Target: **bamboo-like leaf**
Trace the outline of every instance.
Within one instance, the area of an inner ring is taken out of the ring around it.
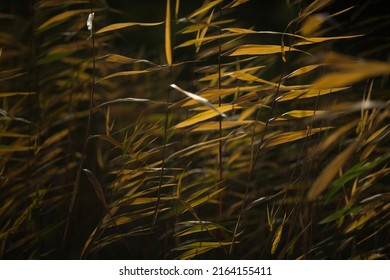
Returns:
[[[191,19],[203,13],[207,13],[206,12],[222,2],[224,0],[217,0],[207,3],[190,15],[188,18]]]
[[[314,200],[327,188],[339,171],[344,165],[350,157],[354,152],[358,146],[358,142],[353,142],[342,152],[334,158],[320,174],[315,181],[309,191],[307,195],[307,200]]]
[[[313,117],[315,114],[316,116],[318,115],[327,113],[329,111],[317,110],[293,110],[282,114],[282,116],[274,119],[272,120],[281,121],[295,119],[310,117]]]
[[[207,123],[203,123],[191,130],[191,131],[196,132],[208,131],[219,130],[220,128],[220,123],[218,122],[205,122]],[[255,123],[254,121],[248,120],[246,121],[223,121],[222,124],[222,129],[227,129],[239,126],[243,126],[248,125]]]
[[[277,135],[270,138],[265,141],[264,146],[268,148],[287,143],[302,139],[308,136],[314,135],[314,134],[325,131],[331,128],[332,127],[325,127],[321,128],[314,128],[307,130],[298,131],[282,133]]]
[[[112,24],[101,29],[96,32],[96,34],[100,34],[106,32],[113,31],[129,27],[136,26],[142,26],[146,27],[157,26],[163,24],[164,22],[149,23],[135,22],[128,22],[124,23],[120,23]]]
[[[171,87],[186,95],[192,99],[210,108],[214,111],[219,115],[223,117],[227,117],[227,116],[213,105],[206,99],[190,92],[184,90],[174,84],[171,84]]]
[[[0,132],[0,137],[4,137],[19,138],[27,138],[31,137],[30,135],[17,133],[9,132]]]
[[[42,24],[38,27],[38,30],[41,30],[51,25],[52,24],[69,19],[71,17],[85,13],[89,13],[91,11],[88,9],[83,9],[79,10],[74,10],[66,11],[60,14],[58,14],[54,16]]]
[[[28,151],[33,149],[33,147],[29,146],[22,146],[4,145],[0,145],[0,152],[17,152]]]
[[[327,18],[324,14],[320,13],[316,14],[314,14],[307,17],[303,24],[301,29],[301,33],[305,36],[308,36],[312,34],[318,30],[321,26],[327,19]]]
[[[180,0],[176,0],[175,9],[175,19],[179,18],[178,17],[180,6]]]
[[[281,224],[276,231],[274,236],[273,238],[271,250],[271,254],[273,255],[275,253],[281,239],[283,229],[286,217],[286,213]]]
[[[169,66],[172,65],[172,56],[171,37],[171,18],[170,0],[167,0],[166,5],[166,10],[165,29],[165,51],[167,63]]]
[[[119,72],[112,74],[109,75],[102,78],[97,81],[97,83],[103,80],[109,79],[114,77],[129,76],[142,74],[147,73],[149,73],[155,70],[150,68],[149,69],[141,70],[125,71]]]
[[[317,11],[324,8],[332,3],[335,0],[317,0],[313,2],[304,9],[300,15],[301,18],[304,18]]]
[[[276,101],[281,102],[290,100],[295,99],[302,99],[316,97],[325,95],[336,92],[342,91],[347,89],[350,87],[343,87],[339,88],[332,88],[314,89],[292,90],[276,98]]]
[[[345,229],[345,233],[348,233],[360,228],[364,226],[367,222],[373,218],[378,214],[374,209],[370,209],[369,211],[367,208],[359,219],[353,222]]]
[[[249,1],[250,0],[235,0],[223,7],[223,9],[233,8],[243,4]]]
[[[83,169],[92,185],[97,195],[100,202],[101,202],[105,209],[108,214],[109,212],[109,207],[106,201],[104,194],[103,189],[100,184],[98,180],[94,174],[89,170],[87,169]]]
[[[22,96],[33,95],[37,93],[35,92],[3,92],[1,93],[0,94],[0,98],[7,97],[18,96]]]
[[[110,62],[125,64],[138,63],[147,63],[151,65],[156,65],[156,64],[148,60],[142,59],[137,59],[124,56],[116,54],[110,54],[97,58],[99,59]]]
[[[230,56],[251,55],[262,55],[280,53],[283,51],[285,52],[290,51],[297,51],[299,50],[292,47],[284,46],[282,50],[282,46],[278,45],[259,45],[253,44],[251,45],[242,45],[230,51],[224,53],[223,55],[226,56]]]
[[[339,178],[333,182],[329,188],[329,191],[325,202],[329,202],[340,190],[342,188],[349,182],[362,175],[368,172],[376,167],[381,163],[388,160],[390,156],[390,154],[387,154],[373,161],[368,163],[364,161],[360,162],[351,168],[347,171]]]
[[[381,75],[390,74],[390,63],[386,63],[378,61],[357,61],[351,58],[344,56],[336,54],[330,54],[326,55],[323,59],[324,63],[329,63],[339,71],[329,73],[324,75],[315,81],[313,83],[312,88],[320,88],[341,87],[355,83],[365,79]]]
[[[303,74],[307,73],[323,65],[319,64],[313,64],[315,65],[310,65],[302,67],[298,69],[283,77],[283,79],[291,78],[294,77],[299,76]]]
[[[127,97],[129,98],[121,98],[110,101],[105,102],[101,104],[96,107],[97,108],[108,105],[120,103],[134,102],[141,103],[145,103],[162,104],[167,104],[164,102],[153,101],[149,99],[137,98],[133,98]]]
[[[207,21],[207,25],[202,29],[200,33],[199,38],[196,39],[199,40],[199,43],[195,43],[196,51],[196,53],[198,53],[202,43],[201,41],[205,36],[208,30],[208,26],[210,25],[214,12],[214,9],[210,14],[210,15]]]
[[[192,39],[185,42],[175,47],[176,48],[180,48],[189,46],[194,45],[196,46],[206,42],[220,39],[234,36],[238,36],[235,34],[231,34],[227,33],[227,34],[216,35],[200,38]]]
[[[198,123],[203,121],[214,117],[219,115],[219,113],[214,110],[208,110],[206,111],[198,114],[194,116],[189,119],[182,122],[173,127],[175,129],[187,127]],[[218,107],[218,111],[221,113],[225,113],[232,110],[241,108],[240,106],[228,105],[224,105],[220,107]]]

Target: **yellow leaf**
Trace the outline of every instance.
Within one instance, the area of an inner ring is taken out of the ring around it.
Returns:
[[[129,22],[125,23],[120,23],[112,24],[103,28],[96,32],[96,34],[112,31],[124,28],[134,26],[155,26],[163,24],[165,22],[149,23],[132,22]]]
[[[177,20],[178,16],[180,3],[180,0],[176,0],[175,9],[175,17]]]
[[[354,230],[364,226],[365,223],[377,215],[377,212],[374,210],[367,210],[359,219],[353,222],[345,229],[345,233],[348,233]]]
[[[358,146],[358,142],[353,142],[342,152],[335,157],[320,174],[315,181],[312,186],[307,195],[307,200],[311,201],[315,199],[327,188],[339,171],[354,152]]]
[[[153,70],[149,69],[145,69],[147,70],[142,70],[126,71],[114,73],[102,78],[96,82],[98,82],[107,79],[115,77],[124,76],[128,76],[141,74],[150,72]]]
[[[315,15],[310,15],[303,23],[301,31],[303,35],[307,36],[314,33],[316,31],[321,27],[322,23],[326,21],[327,19],[328,18],[323,15],[325,14],[313,14]]]
[[[234,0],[234,1],[223,7],[223,9],[232,8],[243,4],[249,1],[250,0]]]
[[[323,75],[323,76],[313,82],[313,88],[318,88],[341,87],[351,85],[355,83],[368,78],[377,76],[385,74],[390,74],[390,64],[384,64],[367,63],[360,65],[356,65],[352,70],[352,68]]]
[[[319,66],[323,66],[320,64],[313,64],[315,65],[310,65],[302,67],[298,69],[283,77],[283,79],[291,78],[297,76],[307,73],[319,67]]]
[[[348,87],[344,87],[340,88],[332,88],[304,90],[292,90],[277,98],[276,97],[276,101],[280,102],[295,99],[301,99],[315,97],[325,95],[336,92],[344,90],[350,88]]]
[[[185,47],[192,45],[198,45],[204,42],[215,40],[228,37],[237,36],[237,34],[233,34],[229,33],[231,34],[224,34],[211,36],[207,37],[192,39],[185,42],[176,47],[176,48],[180,48]]]
[[[286,214],[285,213],[283,220],[281,224],[276,231],[275,236],[274,234],[271,250],[271,254],[274,254],[276,251],[278,245],[280,241],[284,225],[286,216]]]
[[[204,5],[188,17],[190,19],[196,17],[198,15],[206,12],[223,1],[224,0],[215,0],[217,1],[213,1]]]
[[[167,63],[169,66],[172,65],[172,57],[171,38],[171,25],[170,6],[170,0],[167,0],[166,7],[166,11],[165,30],[165,50]]]
[[[307,130],[297,131],[278,134],[266,140],[264,144],[264,147],[272,147],[283,144],[302,139],[317,133],[320,132],[330,129],[332,127],[323,127],[321,128],[314,128]]]
[[[309,117],[313,117],[314,115],[318,115],[326,113],[328,111],[315,110],[317,111],[311,110],[293,110],[282,114],[282,116],[274,119],[275,120],[279,121],[292,119]]]
[[[193,125],[216,116],[220,114],[214,110],[211,110],[211,109],[204,112],[198,114],[180,123],[173,127],[174,129],[181,128],[182,128]],[[230,105],[223,105],[225,106],[218,107],[218,111],[222,113],[235,109],[238,109],[242,107]]]
[[[219,130],[219,122],[207,122],[200,125],[193,129],[191,130],[194,132],[206,131]],[[222,124],[222,129],[226,129],[238,126],[240,126],[252,124],[255,122],[253,121],[223,121]]]
[[[202,40],[205,36],[208,30],[208,26],[210,25],[214,12],[214,10],[213,10],[210,15],[207,21],[207,25],[202,29],[200,33],[199,38],[196,39]],[[198,53],[201,45],[202,43],[203,42],[199,41],[200,42],[195,44],[196,48],[196,53]]]
[[[253,44],[251,45],[243,45],[236,48],[223,54],[223,55],[228,56],[250,55],[258,55],[271,54],[290,51],[299,51],[296,49],[291,47],[285,46],[283,48],[279,45],[259,45]]]

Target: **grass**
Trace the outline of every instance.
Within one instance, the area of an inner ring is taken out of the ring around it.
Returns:
[[[166,0],[157,20],[142,20],[112,7],[103,1],[30,1],[29,7],[3,3],[0,20],[5,27],[1,32],[0,51],[1,146],[0,255],[3,259],[345,259],[387,259],[389,255],[389,93],[388,32],[385,24],[390,20],[389,15],[373,13],[375,5],[385,5],[383,0],[369,1],[365,5],[338,3],[334,1],[287,1],[279,4],[293,16],[282,30],[264,30],[257,24],[250,26],[244,16],[260,5],[255,1],[206,1],[196,4]],[[87,29],[87,17],[94,12],[92,32]],[[136,11],[137,4],[126,4]]]

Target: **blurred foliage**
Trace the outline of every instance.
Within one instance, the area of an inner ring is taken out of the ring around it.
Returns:
[[[0,138],[0,257],[6,259],[385,259],[389,257],[390,172],[389,127],[389,6],[385,0],[349,1],[316,0],[308,1],[207,0],[203,1],[160,0],[150,1],[57,0],[31,1],[2,1],[0,15]]]

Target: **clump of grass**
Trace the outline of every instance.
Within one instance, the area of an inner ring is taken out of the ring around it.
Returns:
[[[0,20],[8,23],[0,46],[1,112],[1,163],[0,254],[2,258],[44,258],[221,259],[365,259],[388,258],[389,198],[388,176],[389,90],[387,79],[390,69],[386,54],[387,27],[378,23],[389,21],[388,15],[372,15],[373,2],[359,8],[331,1],[293,2],[289,8],[295,15],[283,30],[267,30],[246,24],[239,15],[259,4],[255,1],[206,1],[196,4],[166,0],[159,19],[141,21],[108,6],[102,1],[43,1],[22,10],[5,13]],[[157,37],[160,43],[153,46],[130,44],[127,38],[135,39],[137,30]],[[86,26],[89,13],[95,13],[92,30]],[[111,21],[112,12],[127,20]],[[21,20],[25,12],[29,20]],[[384,44],[369,44],[372,40]]]

